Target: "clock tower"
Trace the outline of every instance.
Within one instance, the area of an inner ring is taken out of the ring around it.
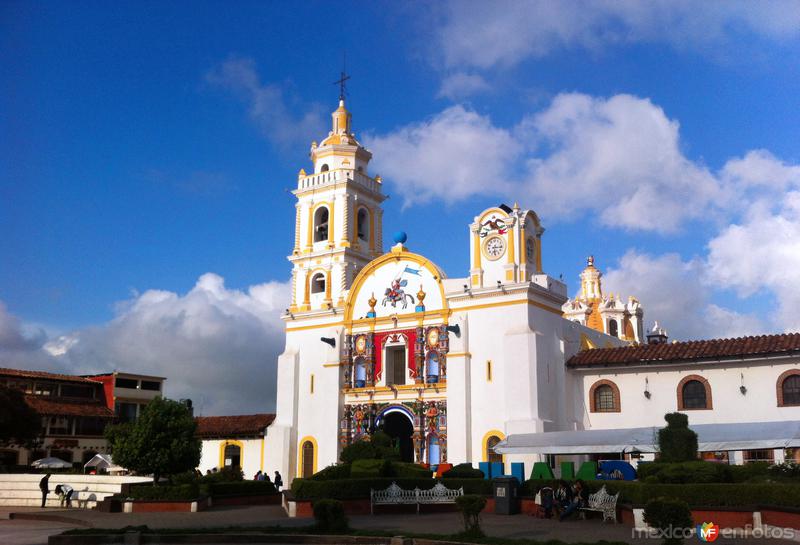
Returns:
[[[542,274],[541,251],[541,236],[544,231],[536,214],[529,210],[521,210],[516,203],[513,208],[501,204],[497,207],[489,208],[476,217],[470,228],[471,250],[470,288],[496,287],[498,283],[502,284],[524,282],[529,282],[534,274]]]

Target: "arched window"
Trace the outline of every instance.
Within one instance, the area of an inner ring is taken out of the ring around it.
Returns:
[[[426,361],[426,381],[429,383],[437,383],[439,378],[440,369],[439,360],[439,354],[434,351],[430,351],[427,356]]]
[[[609,335],[616,337],[618,337],[618,326],[617,321],[613,319],[609,321]]]
[[[306,441],[302,444],[301,451],[301,478],[307,478],[312,476],[314,472],[314,444],[310,441]]]
[[[224,449],[224,465],[227,467],[241,467],[241,447],[237,445],[233,444],[227,444]]]
[[[354,382],[354,387],[361,388],[365,387],[366,383],[366,366],[365,361],[363,357],[359,357],[355,359]]]
[[[320,172],[325,172],[329,171],[329,167],[328,164],[323,164],[320,169]]]
[[[590,412],[621,412],[620,393],[619,388],[613,381],[603,379],[594,383],[590,389],[589,396]]]
[[[329,212],[327,207],[323,206],[317,209],[314,215],[314,242],[326,241],[328,240],[329,218]]]
[[[487,439],[486,444],[485,460],[489,462],[495,462],[502,463],[503,459],[502,454],[497,453],[493,450],[496,445],[501,441],[500,437],[493,435]]]
[[[369,221],[369,212],[364,208],[358,209],[357,218],[357,235],[358,239],[364,242],[369,242],[369,232],[370,228]]]
[[[326,284],[325,275],[321,272],[314,275],[311,280],[311,294],[324,293],[326,289]]]
[[[701,376],[697,375],[690,375],[681,380],[678,387],[678,410],[712,409],[711,389],[707,380]]]
[[[800,370],[792,369],[781,374],[777,382],[777,388],[778,406],[789,406],[800,405]]]

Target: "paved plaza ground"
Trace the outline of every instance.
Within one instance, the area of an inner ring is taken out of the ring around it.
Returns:
[[[313,519],[289,519],[280,506],[246,506],[242,507],[221,507],[198,513],[102,513],[97,511],[73,509],[69,510],[24,508],[7,508],[0,510],[0,542],[4,545],[46,545],[47,537],[72,528],[88,527],[103,528],[121,528],[127,526],[147,525],[151,528],[205,528],[235,526],[244,528],[259,526],[303,526],[313,524]],[[605,524],[598,520],[572,520],[561,523],[554,520],[544,520],[525,515],[507,516],[487,514],[482,516],[483,528],[489,536],[534,539],[544,541],[555,539],[567,542],[621,541],[641,545],[649,543],[660,544],[660,540],[633,538],[630,527],[620,524]],[[398,514],[350,517],[351,526],[358,529],[390,531],[398,535],[413,533],[450,534],[462,530],[462,522],[458,513],[438,513],[434,514]],[[756,545],[796,545],[797,542],[764,539],[760,540],[752,539],[727,540],[720,538],[714,544],[746,543]],[[60,518],[62,521],[26,520],[7,520],[10,512],[36,514]],[[701,543],[693,538],[685,544]]]

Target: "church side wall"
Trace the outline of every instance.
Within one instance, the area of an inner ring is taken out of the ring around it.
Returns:
[[[711,390],[710,409],[685,410],[691,424],[749,422],[761,422],[800,419],[800,406],[778,407],[776,386],[778,379],[783,372],[793,369],[800,369],[800,358],[794,358],[784,363],[777,363],[773,360],[726,363],[682,364],[676,367],[656,366],[633,369],[571,370],[578,380],[580,395],[576,409],[585,415],[584,421],[587,428],[601,429],[664,425],[663,414],[678,410],[678,386],[682,379],[690,375],[698,375],[708,381]],[[590,412],[589,392],[593,384],[599,380],[610,380],[619,388],[621,407],[620,412]],[[747,393],[742,394],[740,388],[744,384]],[[645,389],[650,392],[649,400],[644,394]]]
[[[272,469],[271,476],[278,467],[272,468],[274,464],[268,464],[266,460],[262,460],[262,451],[265,442],[263,438],[241,438],[232,437],[223,439],[203,439],[201,443],[201,459],[198,469],[204,474],[209,470],[224,468],[224,446],[229,444],[238,446],[241,450],[240,462],[245,479],[252,479],[257,471],[267,469]]]
[[[296,386],[296,415],[295,436],[291,440],[295,459],[294,467],[289,467],[287,475],[297,476],[301,461],[299,453],[303,443],[309,440],[314,446],[316,463],[313,471],[318,471],[338,460],[338,428],[341,415],[340,376],[340,352],[342,345],[341,328],[331,327],[324,327],[287,332],[287,346],[302,348],[299,352],[296,378],[294,382]],[[336,339],[336,348],[321,341],[320,337],[332,337]]]

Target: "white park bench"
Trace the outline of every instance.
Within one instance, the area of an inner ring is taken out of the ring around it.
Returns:
[[[449,489],[441,483],[437,483],[434,487],[428,490],[423,490],[416,488],[413,490],[404,490],[394,482],[390,486],[383,490],[379,490],[371,489],[370,495],[371,505],[371,514],[374,514],[374,505],[407,505],[416,504],[418,515],[420,511],[420,505],[425,504],[454,504],[456,498],[464,495],[463,487],[456,490]]]
[[[610,520],[617,523],[616,512],[616,506],[619,494],[611,495],[607,492],[605,485],[597,492],[589,495],[587,506],[580,509],[582,511],[594,511],[603,513],[603,521]],[[586,513],[581,514],[585,516]]]

